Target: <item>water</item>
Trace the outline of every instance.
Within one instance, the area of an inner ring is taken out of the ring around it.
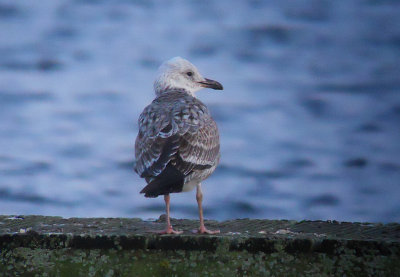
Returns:
[[[225,89],[222,93],[204,90],[197,95],[209,106],[221,132],[222,161],[218,169],[203,185],[205,217],[219,220],[237,218],[332,219],[350,221],[400,221],[400,32],[399,1],[240,1],[184,1],[44,1],[9,1],[0,1],[0,210],[2,214],[35,214],[88,217],[95,216],[157,218],[164,210],[162,198],[147,199],[138,193],[145,184],[132,170],[138,115],[153,98],[152,85],[157,67],[163,61],[177,55],[190,59],[205,76],[220,81]],[[197,218],[195,196],[192,192],[172,195],[172,217]]]

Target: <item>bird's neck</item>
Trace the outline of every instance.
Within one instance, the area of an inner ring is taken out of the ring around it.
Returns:
[[[179,88],[167,86],[168,87],[161,89],[163,90],[156,90],[155,92],[157,97],[163,94],[171,92],[178,92],[190,95],[194,97],[195,97],[195,93],[183,88]]]

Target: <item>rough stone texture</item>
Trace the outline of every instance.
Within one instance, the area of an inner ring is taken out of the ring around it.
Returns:
[[[181,235],[158,235],[149,231],[164,228],[164,217],[154,222],[139,219],[113,218],[70,218],[35,216],[0,216],[0,276],[179,276],[345,276],[400,276],[400,224],[381,224],[311,221],[261,220],[240,219],[221,222],[210,221],[206,222],[208,227],[222,230],[220,235],[197,235],[190,231],[198,227],[198,222],[193,220],[172,220],[173,227],[186,231]]]

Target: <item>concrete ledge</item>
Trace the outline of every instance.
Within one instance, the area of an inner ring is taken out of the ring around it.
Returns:
[[[205,222],[209,228],[220,228],[221,235],[195,235],[190,230],[198,228],[198,222],[193,220],[172,220],[173,227],[186,231],[181,235],[157,235],[148,231],[164,228],[164,218],[151,222],[138,219],[112,218],[70,218],[35,216],[0,216],[0,275],[9,276],[28,273],[40,276],[111,276],[201,276],[205,275],[226,276],[244,275],[259,276],[297,276],[301,275],[314,276],[360,276],[400,276],[400,224],[378,224],[312,221],[260,220],[243,219],[220,222],[211,221]]]

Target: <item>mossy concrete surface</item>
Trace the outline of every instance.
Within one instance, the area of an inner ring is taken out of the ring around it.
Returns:
[[[37,216],[0,216],[0,276],[400,276],[400,224],[382,224],[312,221],[258,220],[240,219],[221,222],[207,221],[207,226],[211,229],[221,229],[221,235],[199,235],[191,232],[198,227],[198,221],[190,220],[171,220],[174,227],[185,232],[181,235],[157,235],[151,231],[164,228],[164,218],[154,221],[144,221],[140,219],[112,218],[69,218]]]

